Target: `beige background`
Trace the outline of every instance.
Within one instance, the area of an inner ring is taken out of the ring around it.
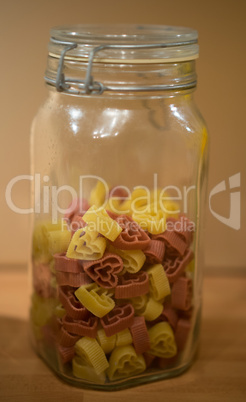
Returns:
[[[31,121],[39,105],[46,95],[43,79],[46,62],[49,31],[52,26],[71,23],[139,23],[177,25],[192,27],[199,31],[200,56],[197,65],[198,77],[197,102],[208,124],[211,140],[208,192],[221,181],[235,174],[241,171],[241,229],[237,231],[224,225],[213,217],[207,208],[207,229],[205,243],[205,262],[207,267],[242,267],[246,265],[246,246],[245,207],[246,203],[245,184],[245,154],[246,142],[245,131],[246,81],[245,77],[246,57],[245,47],[246,35],[246,0],[177,0],[173,1],[157,0],[146,1],[142,0],[92,0],[88,1],[76,0],[37,0],[0,0],[1,95],[0,100],[1,106],[0,133],[1,142],[0,151],[0,205],[1,237],[0,264],[15,263],[25,264],[28,257],[28,217],[24,215],[17,215],[7,207],[4,195],[6,186],[10,179],[17,175],[29,173],[29,132]],[[21,207],[29,207],[29,187],[26,182],[16,186],[13,194],[15,203]],[[229,216],[229,191],[217,196],[213,201],[214,210],[224,216]]]

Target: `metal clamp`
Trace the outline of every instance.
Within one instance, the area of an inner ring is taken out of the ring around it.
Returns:
[[[106,86],[99,82],[93,80],[92,71],[95,55],[102,50],[109,49],[148,49],[172,47],[195,44],[198,41],[193,40],[182,42],[159,44],[133,45],[102,45],[94,48],[91,51],[88,58],[88,63],[85,80],[81,80],[65,79],[65,76],[63,72],[64,66],[64,60],[67,52],[77,47],[77,44],[72,42],[67,42],[56,40],[55,38],[51,38],[51,42],[60,45],[65,45],[65,47],[61,53],[57,73],[56,80],[52,80],[45,76],[45,79],[48,84],[55,86],[58,92],[65,92],[78,95],[87,94],[101,94],[105,91],[159,91],[177,89],[187,89],[196,86],[196,80],[189,83],[177,85],[176,84],[170,85],[137,86]],[[77,84],[79,89],[71,89],[71,84]]]

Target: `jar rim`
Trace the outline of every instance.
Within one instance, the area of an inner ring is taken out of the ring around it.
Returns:
[[[129,42],[140,40],[146,43],[151,43],[182,42],[192,40],[197,40],[198,35],[196,30],[186,27],[162,25],[152,25],[144,24],[146,25],[124,24],[79,24],[75,25],[68,25],[53,27],[50,32],[52,37],[61,40],[69,40],[73,39],[78,43],[93,42],[99,40],[121,42],[126,44]]]
[[[79,60],[83,61],[89,57],[90,52],[93,48],[106,45],[107,47],[95,55],[95,62],[101,62],[118,63],[124,61],[124,63],[153,63],[183,61],[196,59],[198,56],[198,34],[196,30],[186,27],[154,25],[118,24],[82,24],[80,25],[65,25],[52,28],[50,32],[51,38],[49,46],[49,54],[53,57],[59,58],[63,47],[67,43],[72,43],[76,44],[76,48],[70,50],[66,57],[69,60]],[[115,46],[113,49],[108,46]],[[150,46],[144,48],[143,45]],[[129,46],[128,50],[125,46]]]

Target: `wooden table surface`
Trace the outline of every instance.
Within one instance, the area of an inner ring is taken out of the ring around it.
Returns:
[[[10,267],[0,268],[0,401],[26,402],[45,401],[92,402],[105,401],[110,402],[114,401],[143,402],[147,401],[164,402],[169,401],[196,402],[209,401],[214,402],[221,401],[228,401],[233,402],[246,401],[246,270],[240,272],[223,274],[214,272],[207,273],[204,279],[204,302],[201,341],[198,357],[192,367],[184,374],[175,378],[116,392],[103,392],[78,389],[64,383],[53,374],[41,359],[37,357],[30,344],[28,334],[28,310],[30,289],[28,283],[28,276],[25,268],[15,269]]]

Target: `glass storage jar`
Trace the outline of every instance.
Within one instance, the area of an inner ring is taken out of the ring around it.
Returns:
[[[201,309],[202,257],[201,235],[203,194],[206,168],[207,132],[203,119],[194,101],[194,90],[196,86],[195,60],[198,56],[197,32],[187,28],[163,26],[121,26],[79,25],[59,27],[51,30],[47,68],[45,78],[49,95],[33,120],[31,138],[34,212],[33,216],[32,259],[33,289],[30,314],[33,342],[38,353],[61,378],[75,385],[107,390],[123,388],[178,375],[189,367],[197,349]]]

